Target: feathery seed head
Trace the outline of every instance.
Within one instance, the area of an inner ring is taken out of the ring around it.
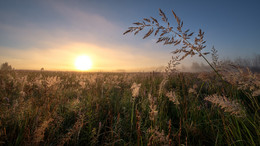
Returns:
[[[166,95],[169,99],[171,101],[175,104],[178,105],[180,104],[178,100],[174,91],[170,91],[172,92],[168,92]]]
[[[219,96],[215,94],[210,96],[205,97],[204,101],[205,100],[208,101],[218,106],[226,112],[231,113],[229,114],[234,115],[238,117],[246,117],[245,112],[243,108],[238,102],[234,100],[230,100],[228,99],[224,96]]]
[[[131,87],[132,91],[132,96],[135,98],[139,96],[139,90],[141,86],[141,82],[140,84],[136,84],[135,81]]]

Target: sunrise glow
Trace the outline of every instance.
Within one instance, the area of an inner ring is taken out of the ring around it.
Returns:
[[[90,69],[91,69],[92,65],[92,61],[91,60],[88,56],[82,55],[83,56],[78,56],[75,61],[75,66],[77,70],[86,71]]]

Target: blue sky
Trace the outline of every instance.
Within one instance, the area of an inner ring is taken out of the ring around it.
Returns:
[[[52,1],[11,1],[0,1],[0,61],[3,62],[7,61],[17,69],[39,69],[42,67],[52,70],[74,70],[74,60],[78,55],[85,54],[91,57],[93,61],[93,71],[98,70],[110,71],[113,70],[147,70],[166,65],[171,56],[170,52],[177,48],[172,46],[164,46],[161,44],[155,44],[155,38],[151,37],[145,40],[142,39],[142,33],[136,36],[130,34],[123,36],[122,34],[133,22],[137,22],[143,18],[152,16],[159,19],[158,9],[160,8],[164,11],[171,21],[174,21],[171,11],[173,9],[176,13],[184,22],[184,28],[188,28],[197,33],[200,27],[205,33],[205,37],[207,41],[207,51],[214,45],[218,50],[221,58],[234,58],[240,56],[251,56],[259,52],[260,30],[258,27],[260,26],[260,2],[256,0],[247,1],[231,0],[227,1],[223,0],[214,1],[204,0],[161,0],[163,1],[150,0],[134,1],[110,0]],[[188,67],[190,62],[197,60],[188,58],[182,63]]]

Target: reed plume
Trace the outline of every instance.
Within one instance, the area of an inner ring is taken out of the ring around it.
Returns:
[[[147,33],[144,35],[143,39],[147,38],[148,37],[153,34],[155,35],[153,36],[158,36],[156,43],[161,43],[162,41],[163,45],[167,45],[182,46],[178,49],[175,49],[172,53],[176,57],[172,60],[175,61],[179,61],[183,60],[188,56],[193,57],[194,55],[198,55],[198,56],[203,58],[207,63],[214,71],[218,76],[218,77],[222,79],[222,77],[218,72],[215,67],[211,64],[205,56],[211,53],[209,52],[203,52],[203,49],[206,48],[204,34],[204,33],[200,28],[196,36],[193,36],[194,32],[190,31],[190,29],[184,29],[183,26],[183,22],[176,14],[172,9],[172,13],[176,21],[176,22],[175,26],[171,24],[170,23],[164,12],[160,9],[159,10],[159,14],[163,22],[163,24],[159,23],[159,21],[153,17],[148,18],[144,18],[142,21],[133,23],[135,25],[130,27],[122,34],[124,35],[128,33],[133,32],[135,36],[137,34],[145,28],[149,29]],[[170,61],[168,66],[174,63]],[[172,67],[168,67],[166,69],[168,70]]]
[[[168,79],[167,78],[164,78],[160,84],[159,87],[159,97],[162,93],[165,85],[168,81]]]
[[[168,135],[167,137],[164,133],[164,130],[163,130],[160,132],[158,127],[154,127],[156,128],[152,128],[148,129],[148,133],[152,134],[151,135],[149,138],[148,142],[148,146],[158,145],[162,145],[165,146],[169,144],[169,140]]]
[[[175,92],[173,91],[169,92],[165,95],[169,98],[170,101],[177,105],[179,105],[180,104],[177,97]]]
[[[212,62],[213,66],[216,67],[217,67],[218,63],[218,57],[219,59],[218,52],[217,50],[216,50],[214,46],[213,46],[211,50]]]
[[[139,90],[141,86],[141,84],[138,84],[134,82],[132,86],[131,85],[132,93],[132,97],[136,98],[137,97],[139,96]]]
[[[243,108],[237,101],[228,99],[224,96],[219,96],[215,94],[210,96],[205,97],[204,101],[205,100],[211,102],[211,103],[216,105],[218,106],[226,112],[230,113],[232,115],[239,117],[243,117],[247,116],[245,114],[245,110]]]
[[[39,143],[45,140],[44,139],[45,130],[48,128],[49,124],[50,123],[54,120],[51,118],[47,120],[46,120],[35,130],[34,135],[34,141],[35,143]]]
[[[149,106],[150,110],[149,115],[150,120],[154,122],[157,117],[158,113],[157,106],[155,103],[155,101],[154,97],[150,96],[152,95],[150,94],[149,93],[148,98],[150,105]]]
[[[178,45],[182,45],[182,47],[172,52],[173,54],[177,54],[177,56],[182,56],[177,60],[179,61],[184,59],[188,56],[190,55],[191,57],[197,54],[200,56],[205,57],[203,56],[209,54],[209,52],[202,52],[202,50],[206,47],[204,37],[204,33],[200,28],[196,37],[192,37],[194,33],[195,32],[190,32],[190,29],[183,30],[183,22],[176,14],[172,9],[172,14],[173,14],[177,24],[176,25],[174,30],[174,27],[170,23],[164,12],[160,9],[159,10],[159,14],[164,24],[160,24],[158,20],[152,17],[148,18],[144,18],[143,21],[133,23],[135,26],[127,28],[129,29],[123,33],[124,35],[133,31],[135,36],[137,34],[145,28],[149,28],[148,32],[144,35],[143,39],[147,38],[148,37],[152,34],[154,33],[154,36],[158,36],[157,43],[163,42],[164,45],[172,45],[176,46]],[[193,41],[193,43],[190,42]]]

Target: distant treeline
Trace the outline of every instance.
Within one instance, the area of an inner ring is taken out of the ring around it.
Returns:
[[[241,67],[247,67],[253,72],[260,72],[260,54],[258,54],[251,57],[244,58],[242,57],[238,57],[232,60],[230,59],[224,59],[218,63],[225,64],[230,64],[237,65]],[[200,72],[207,71],[211,71],[211,68],[203,63],[200,64],[196,62],[193,62],[191,66],[191,70],[194,72]]]
[[[230,63],[243,67],[247,67],[253,72],[260,72],[260,54],[258,54],[254,55],[255,56],[245,58],[239,57],[233,60],[227,59],[223,60],[225,61],[223,62]]]

